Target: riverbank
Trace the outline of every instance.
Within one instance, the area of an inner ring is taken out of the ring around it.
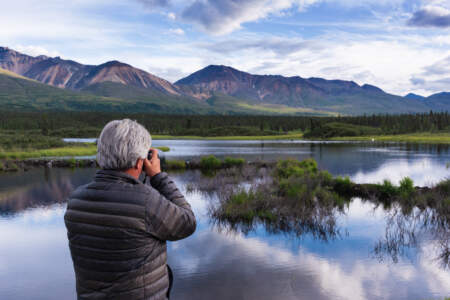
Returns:
[[[395,142],[412,143],[435,144],[450,144],[450,132],[448,133],[420,133],[412,134],[390,135],[384,135],[362,136],[335,137],[327,140],[338,141],[356,141],[379,142]]]
[[[37,149],[21,150],[13,151],[15,150],[7,151],[0,151],[0,159],[9,159],[22,160],[32,158],[58,157],[88,156],[96,155],[97,150],[97,146],[94,144],[88,144],[80,143],[80,145],[72,146],[59,147],[46,149]]]
[[[164,171],[202,170],[203,173],[209,174],[221,169],[226,169],[234,167],[254,166],[259,168],[271,166],[275,165],[275,162],[247,162],[241,158],[235,158],[227,157],[223,159],[219,159],[211,155],[209,156],[199,157],[198,159],[186,161],[182,160],[166,160],[162,166]],[[27,171],[33,168],[39,167],[48,168],[84,168],[99,167],[95,158],[76,159],[71,157],[69,158],[45,158],[23,159],[0,159],[0,171],[7,172]]]
[[[45,149],[14,150],[8,151],[0,151],[0,159],[6,160],[4,159],[22,160],[34,158],[39,159],[39,158],[54,157],[69,157],[65,160],[68,160],[72,157],[92,156],[96,155],[97,151],[97,145],[90,143],[69,143],[67,146]],[[170,148],[165,146],[155,147],[164,153],[170,151]]]

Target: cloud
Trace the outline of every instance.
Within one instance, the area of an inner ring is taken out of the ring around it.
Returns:
[[[414,85],[422,86],[425,85],[426,81],[425,79],[417,77],[412,77],[410,80],[410,82]]]
[[[179,28],[174,28],[176,29],[170,29],[169,32],[177,35],[184,35],[185,33],[183,29]]]
[[[218,42],[207,45],[206,48],[211,51],[221,53],[231,53],[249,50],[269,51],[278,55],[288,55],[305,49],[312,50],[320,50],[326,47],[319,42],[311,40],[305,40],[297,38],[271,37],[264,37],[266,38],[250,39],[231,39]]]
[[[167,12],[167,17],[171,20],[175,20],[176,18],[176,17],[175,13],[171,12],[169,12],[168,14]]]
[[[450,70],[450,56],[447,56],[438,60],[431,65],[427,65],[422,68],[422,72],[417,73],[412,75],[410,81],[414,86],[431,91],[434,93],[439,92],[445,91],[449,91],[450,81],[450,76],[449,78]]]
[[[226,34],[240,28],[242,23],[254,21],[267,17],[272,14],[288,9],[294,6],[299,1],[289,0],[231,0],[227,1],[217,0],[195,0],[192,4],[185,8],[182,14],[183,19],[197,25],[205,31],[214,34]],[[308,3],[314,1],[307,1]]]
[[[450,10],[439,6],[427,6],[415,12],[412,17],[408,22],[408,26],[429,27],[436,27],[445,28],[450,27]]]
[[[321,3],[326,3],[335,6],[339,6],[348,8],[361,7],[370,8],[376,6],[384,7],[386,6],[395,7],[401,4],[405,0],[230,0],[226,1],[220,0],[195,0],[183,9],[182,16],[183,20],[194,24],[210,34],[219,35],[227,34],[241,28],[242,23],[253,22],[275,15],[274,16],[283,15],[293,9],[300,12],[305,12],[311,6]]]
[[[449,56],[445,58],[441,60],[440,60],[433,64],[424,68],[425,70],[424,75],[432,76],[433,75],[443,75],[450,74],[450,56]]]
[[[146,6],[150,8],[159,7],[166,7],[170,5],[170,0],[137,0],[142,3]]]
[[[411,82],[417,86],[429,91],[433,91],[434,93],[443,92],[449,92],[450,90],[449,88],[450,84],[450,77],[443,78],[432,80],[427,80],[420,78],[413,78],[415,77],[411,78]]]
[[[31,56],[36,56],[43,55],[51,57],[60,56],[59,52],[55,51],[51,51],[41,46],[35,45],[25,45],[27,46],[21,45],[14,45],[12,48],[17,51]]]

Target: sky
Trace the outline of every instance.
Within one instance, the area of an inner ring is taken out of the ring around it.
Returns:
[[[15,0],[2,3],[0,13],[0,46],[5,46],[30,55],[59,56],[86,64],[100,64],[110,60],[117,60],[127,63],[173,82],[211,64],[224,65],[255,74],[277,74],[286,76],[317,77],[332,79],[352,80],[359,84],[365,83],[375,85],[390,93],[402,95],[412,92],[425,96],[442,91],[450,91],[450,0],[191,0]]]

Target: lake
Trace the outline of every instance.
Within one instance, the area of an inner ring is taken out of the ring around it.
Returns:
[[[169,263],[176,274],[172,299],[440,299],[450,295],[450,272],[438,258],[440,252],[448,243],[448,231],[443,231],[439,237],[426,223],[427,216],[418,211],[405,216],[398,207],[385,208],[355,198],[344,211],[335,213],[338,234],[320,237],[308,232],[300,235],[289,232],[269,230],[262,224],[256,224],[252,230],[236,230],[216,224],[208,215],[208,208],[217,201],[217,194],[197,191],[187,192],[185,188],[203,177],[197,170],[171,174],[177,184],[193,207],[198,221],[198,227],[194,235],[184,240],[168,244]],[[36,169],[23,173],[0,174],[0,299],[76,299],[74,274],[64,224],[65,198],[76,186],[89,182],[96,170],[88,169]],[[405,176],[411,177],[417,185],[428,186],[450,177],[450,146],[364,143],[277,141],[200,141],[158,140],[153,142],[153,146],[169,146],[172,150],[165,155],[170,159],[194,159],[200,155],[214,154],[219,157],[232,156],[254,161],[291,157],[301,159],[312,157],[316,159],[320,168],[329,170],[332,174],[349,176],[356,182],[379,182],[386,178],[396,183]],[[414,237],[414,241],[403,239]]]

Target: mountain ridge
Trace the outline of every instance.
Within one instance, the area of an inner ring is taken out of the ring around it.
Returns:
[[[122,62],[114,60],[98,65],[84,65],[72,60],[65,60],[58,57],[49,57],[42,55],[34,57],[16,51],[5,47],[0,47],[0,68],[8,70],[18,74],[41,82],[50,85],[62,88],[67,88],[73,90],[81,90],[92,84],[103,82],[111,81],[133,86],[146,88],[150,87],[167,94],[179,95],[178,89],[166,80]]]
[[[75,61],[42,55],[33,57],[5,47],[0,47],[0,67],[21,76],[35,80],[45,84],[73,91],[93,94],[97,96],[113,97],[136,101],[149,101],[153,105],[160,106],[157,101],[167,102],[174,106],[184,107],[189,106],[205,108],[206,111],[218,109],[224,113],[269,111],[276,112],[277,107],[280,111],[307,112],[328,112],[332,114],[397,113],[406,113],[425,112],[430,110],[445,111],[450,110],[450,93],[439,93],[426,98],[411,93],[403,97],[384,92],[381,88],[368,84],[360,85],[353,81],[335,79],[331,80],[316,77],[304,78],[297,76],[286,77],[281,75],[256,75],[223,65],[209,65],[174,83],[120,61],[114,60],[98,65],[84,65]]]
[[[321,78],[303,78],[299,76],[286,77],[279,75],[255,75],[222,65],[210,65],[200,70],[195,72],[188,76],[177,81],[175,85],[179,86],[184,93],[201,100],[207,99],[217,93],[224,94],[249,101],[253,103],[260,103],[284,105],[292,107],[301,107],[347,114],[380,113],[410,113],[426,111],[432,109],[444,110],[448,108],[442,105],[434,107],[432,102],[425,103],[416,99],[411,99],[387,93],[375,86],[369,84],[359,85],[353,81],[337,80],[329,80]],[[447,106],[450,107],[450,100]]]

